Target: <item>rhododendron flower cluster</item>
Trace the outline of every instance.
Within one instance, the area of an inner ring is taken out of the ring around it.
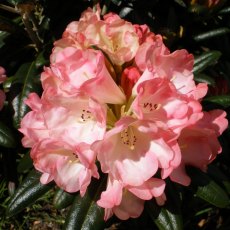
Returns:
[[[98,167],[108,176],[107,186],[106,190],[102,192],[97,204],[105,209],[105,221],[114,214],[121,219],[125,219],[138,217],[142,213],[145,201],[154,198],[159,205],[163,205],[167,198],[164,193],[166,178],[186,186],[190,184],[190,179],[186,172],[186,165],[190,165],[206,171],[207,166],[222,150],[217,138],[227,127],[226,113],[221,110],[215,110],[204,113],[200,102],[207,92],[207,87],[205,83],[195,84],[193,77],[193,56],[185,50],[178,50],[171,53],[163,43],[162,36],[152,33],[146,25],[134,25],[122,19],[118,15],[111,13],[105,15],[101,19],[99,7],[95,12],[89,8],[82,15],[79,21],[71,22],[64,31],[62,38],[54,43],[54,47],[50,59],[50,67],[45,67],[41,77],[43,92],[40,98],[36,93],[31,93],[25,102],[32,110],[22,119],[20,131],[24,134],[22,142],[25,147],[32,148],[31,153],[35,168],[42,173],[41,182],[45,184],[53,180],[60,187],[68,192],[79,192],[83,197],[92,177],[99,178]]]

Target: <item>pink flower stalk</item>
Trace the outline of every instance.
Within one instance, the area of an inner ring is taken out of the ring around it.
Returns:
[[[54,47],[50,59],[51,63],[49,67],[45,67],[41,77],[43,92],[41,97],[32,92],[25,102],[32,110],[22,119],[20,131],[24,134],[22,142],[25,147],[32,148],[31,153],[35,168],[42,172],[41,183],[47,183],[54,180],[58,186],[69,192],[79,191],[83,197],[92,177],[99,178],[96,161],[100,163],[102,173],[108,174],[107,189],[102,192],[97,204],[105,209],[105,221],[114,214],[121,219],[135,218],[141,215],[146,200],[155,199],[159,205],[163,205],[166,199],[164,191],[166,178],[184,185],[189,185],[190,179],[186,173],[186,164],[205,170],[221,151],[221,147],[217,138],[227,127],[226,113],[221,110],[215,110],[204,113],[200,102],[207,93],[207,85],[203,83],[196,84],[192,74],[194,60],[193,55],[184,50],[178,50],[171,53],[163,42],[162,36],[153,34],[146,25],[134,25],[122,19],[118,15],[110,13],[101,18],[99,7],[95,13],[92,9],[87,9],[82,15],[80,19],[69,24],[63,34],[62,38],[54,43]]]

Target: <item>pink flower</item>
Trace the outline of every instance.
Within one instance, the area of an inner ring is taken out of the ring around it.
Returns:
[[[137,90],[137,95],[132,105],[132,108],[135,115],[140,119],[156,121],[160,121],[167,125],[168,128],[172,129],[175,133],[179,133],[181,129],[189,125],[189,123],[194,123],[194,119],[200,118],[202,108],[199,102],[195,100],[185,97],[179,93],[171,81],[163,78],[154,78],[151,80],[147,80],[139,84]]]
[[[67,28],[63,34],[63,38],[55,43],[55,48],[53,53],[56,54],[61,49],[68,46],[73,46],[82,49],[88,48],[94,46],[104,51],[108,56],[112,63],[116,65],[120,65],[133,59],[136,53],[139,46],[138,37],[136,33],[135,27],[130,23],[122,19],[118,15],[111,13],[105,15],[103,21],[99,16],[100,12],[99,8],[95,13],[89,8],[85,13],[83,13],[79,21],[71,22],[67,27]]]
[[[26,114],[21,123],[21,128],[19,129],[24,135],[22,142],[25,147],[32,147],[35,143],[47,138],[50,138],[56,140],[61,140],[66,142],[70,145],[75,147],[83,142],[84,143],[90,144],[99,139],[102,139],[105,131],[105,108],[88,97],[77,97],[69,98],[64,101],[60,101],[59,105],[53,105],[43,99],[40,99],[35,93],[31,93],[26,102],[30,107],[32,111]]]
[[[123,89],[126,95],[127,99],[131,96],[133,87],[140,77],[140,73],[138,69],[138,68],[132,66],[132,67],[125,68],[122,74],[121,79],[121,86]]]
[[[167,168],[177,166],[180,159],[180,152],[174,152],[175,138],[177,137],[169,131],[165,131],[152,122],[140,121],[130,117],[124,117],[118,121],[113,129],[109,130],[101,141],[98,141],[92,145],[92,149],[97,153],[97,157],[101,164],[102,172],[111,174],[114,179],[121,181],[126,185],[135,186],[139,186],[152,177],[156,172],[158,168],[162,168],[167,169]]]
[[[98,178],[97,168],[93,160],[87,167],[83,164],[82,164],[78,155],[77,148],[75,151],[72,147],[65,143],[60,141],[55,141],[48,139],[43,139],[42,141],[34,145],[31,152],[31,156],[33,160],[36,169],[43,173],[40,179],[43,184],[49,183],[50,181],[54,180],[57,185],[68,192],[75,192],[80,190],[81,195],[83,196],[91,180],[91,176]],[[95,155],[92,151],[88,150],[92,156],[90,157],[95,158]]]
[[[197,100],[205,96],[207,92],[207,85],[203,83],[196,85],[194,81],[192,72],[194,59],[192,55],[185,50],[178,50],[170,54],[170,53],[163,43],[161,36],[157,35],[154,41],[148,42],[143,43],[138,50],[135,59],[136,63],[140,70],[142,70],[143,74],[140,78],[137,84],[145,80],[151,79],[156,77],[165,78],[171,81],[179,92],[193,98]]]
[[[85,94],[93,98],[102,103],[106,103],[119,104],[125,102],[125,96],[116,84],[112,78],[106,67],[103,55],[101,51],[94,50],[90,49],[86,50],[80,50],[72,47],[68,47],[56,54],[55,61],[51,66],[50,69],[46,69],[42,76],[43,88],[45,89],[51,85],[51,87],[57,87],[59,91],[64,91],[64,93],[72,94]],[[95,93],[95,87],[97,87],[97,93]]]
[[[180,183],[184,185],[189,185],[191,180],[186,173],[185,168],[186,164],[187,165],[193,166],[205,171],[209,163],[211,163],[222,150],[219,142],[217,137],[227,128],[228,122],[226,118],[225,119],[226,113],[221,110],[213,110],[209,112],[204,112],[203,118],[193,125],[189,126],[182,131],[178,139],[178,142],[180,146],[182,155],[182,161],[179,167],[172,172],[170,176],[171,180]]]
[[[125,220],[131,217],[136,218],[140,216],[144,208],[144,201],[152,199],[154,197],[160,197],[163,193],[165,187],[165,183],[163,180],[155,178],[151,178],[139,186],[126,186],[123,183],[113,179],[112,177],[109,177],[106,191],[102,192],[101,197],[97,204],[105,209],[105,214],[104,219],[106,220],[111,217],[113,213],[120,219]]]

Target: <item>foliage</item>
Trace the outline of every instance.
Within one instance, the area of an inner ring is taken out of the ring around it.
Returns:
[[[68,23],[79,18],[82,11],[94,5],[99,1],[74,0],[64,1],[32,0],[3,0],[0,4],[0,65],[6,69],[8,78],[3,85],[7,98],[5,105],[0,114],[0,199],[1,203],[0,220],[0,228],[7,230],[15,217],[14,228],[29,228],[25,223],[32,222],[21,218],[25,213],[27,219],[34,218],[28,214],[28,210],[38,212],[45,211],[34,206],[47,204],[51,212],[60,217],[55,219],[61,229],[62,224],[65,229],[144,229],[230,229],[229,215],[230,201],[230,154],[230,129],[226,130],[220,138],[223,151],[209,167],[206,174],[196,169],[189,168],[188,172],[192,179],[192,184],[186,188],[167,180],[166,192],[168,199],[163,207],[157,206],[153,200],[146,203],[146,208],[140,218],[121,221],[114,217],[103,223],[103,212],[95,204],[99,192],[103,191],[104,183],[103,178],[93,183],[89,188],[85,197],[81,199],[78,193],[70,194],[56,188],[54,184],[44,185],[40,184],[38,171],[34,173],[28,150],[21,146],[21,135],[18,131],[20,121],[28,111],[28,107],[24,104],[24,100],[30,92],[42,92],[39,77],[44,65],[48,65],[53,42],[61,37],[62,32]],[[102,13],[113,11],[132,23],[147,24],[153,32],[162,34],[165,42],[171,51],[184,48],[195,55],[194,75],[197,82],[206,82],[209,86],[208,94],[202,104],[206,110],[219,108],[227,111],[229,121],[230,103],[230,39],[229,35],[230,9],[230,2],[221,0],[214,6],[207,0],[160,0],[106,0],[100,2]],[[64,225],[63,216],[67,217]]]

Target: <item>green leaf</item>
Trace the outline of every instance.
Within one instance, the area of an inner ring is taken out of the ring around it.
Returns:
[[[195,168],[189,168],[188,173],[191,178],[191,186],[194,191],[195,191],[195,195],[200,198],[217,207],[222,208],[226,208],[230,203],[229,197],[228,196],[224,190],[213,180],[206,174],[203,172]]]
[[[14,148],[16,145],[16,144],[13,133],[4,123],[0,122],[0,145],[6,147],[10,148]]]
[[[183,0],[173,0],[181,6],[184,7],[186,7],[186,5]]]
[[[208,85],[215,86],[215,82],[214,79],[205,74],[195,74],[194,76],[194,80],[200,83],[207,83]]]
[[[82,197],[79,195],[77,195],[69,212],[63,229],[68,230],[103,230],[105,225],[105,221],[103,219],[104,213],[103,209],[96,204],[96,202],[99,198],[101,194],[101,193],[105,188],[107,178],[105,177],[98,180],[93,179],[90,184],[87,190],[85,195]]]
[[[207,32],[201,33],[197,35],[193,36],[193,39],[198,42],[201,41],[207,40],[212,38],[224,35],[230,33],[230,29],[226,27],[222,27],[224,28],[220,28],[212,30]]]
[[[20,161],[17,167],[17,171],[18,173],[22,173],[26,171],[32,167],[33,166],[33,162],[30,156],[30,152],[29,152],[27,153],[26,153]]]
[[[212,96],[208,97],[203,100],[205,102],[210,102],[221,105],[221,106],[225,107],[229,107],[230,105],[230,95],[218,95],[216,96]]]
[[[6,1],[13,5],[16,5],[20,3],[26,2],[28,0],[8,0]]]
[[[211,50],[213,51],[208,51],[204,53],[199,56],[195,57],[193,72],[195,74],[196,74],[202,71],[206,68],[212,64],[216,63],[216,61],[220,58],[221,54],[221,52]]]
[[[111,0],[111,2],[118,6],[121,5],[122,1],[120,0]]]
[[[36,68],[40,68],[44,66],[49,64],[49,60],[46,59],[44,53],[45,52],[40,52],[42,53],[39,53],[35,61],[35,64]]]
[[[34,92],[39,92],[40,88],[40,82],[39,73],[35,65],[35,61],[30,63],[26,63],[21,66],[17,72],[14,78],[14,83],[19,83],[23,82],[22,88],[20,93],[16,96],[12,102],[13,107],[15,112],[13,118],[15,128],[19,128],[21,120],[29,110],[29,108],[24,102],[24,100],[28,97],[29,93]]]
[[[229,14],[230,12],[230,6],[225,8],[224,8],[219,11],[218,14],[220,15]]]
[[[61,189],[58,189],[55,194],[54,197],[53,203],[55,207],[56,208],[58,209],[62,209],[67,207],[71,204],[72,204],[75,197],[76,197],[76,193],[69,193]]]
[[[230,179],[217,167],[211,164],[212,165],[209,165],[208,169],[208,173],[217,183],[222,184],[225,189],[230,196]]]
[[[172,212],[168,209],[167,208],[158,206],[155,201],[151,200],[151,201],[146,202],[146,207],[148,212],[150,216],[157,226],[159,230],[181,230],[183,229],[182,220],[181,216],[176,214]]]
[[[175,185],[171,184],[173,183],[169,181],[167,181],[166,192],[167,200],[164,206],[158,206],[155,201],[156,200],[147,201],[146,204],[147,211],[152,219],[159,229],[160,230],[182,230],[183,228],[183,224],[180,205],[179,191],[177,190]]]
[[[53,184],[44,185],[40,183],[40,176],[42,175],[34,170],[33,169],[18,188],[13,196],[9,202],[6,213],[7,213],[7,216],[12,216],[22,211],[23,209],[32,204],[39,198],[43,195],[53,187]]]

